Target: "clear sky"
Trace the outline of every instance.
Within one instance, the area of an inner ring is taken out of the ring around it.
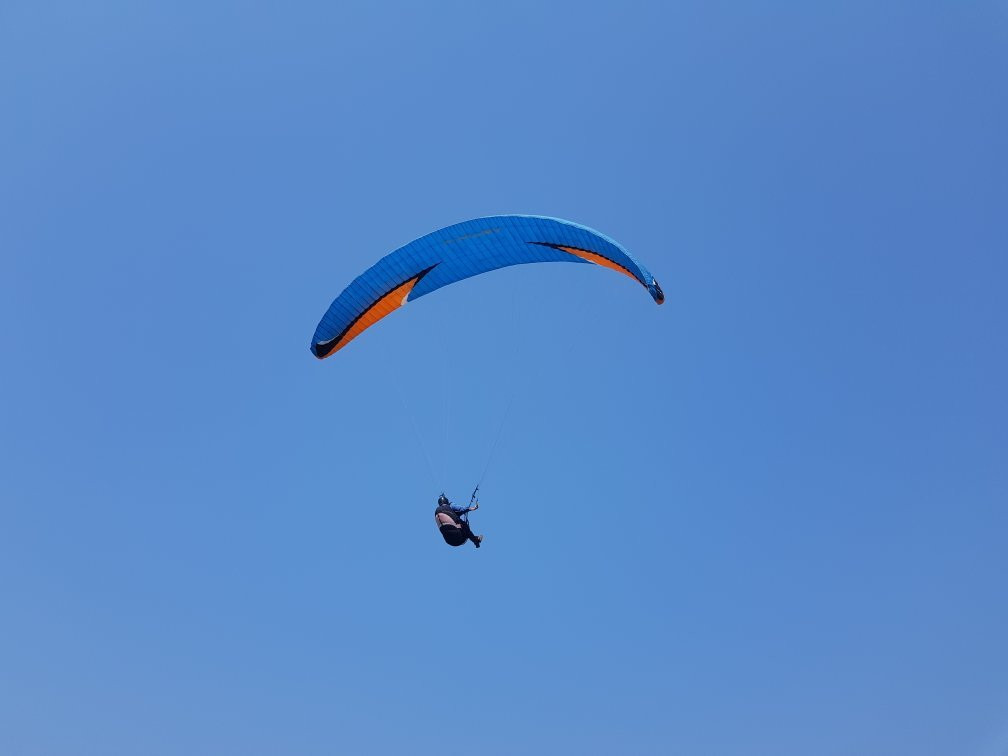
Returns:
[[[0,6],[0,386],[0,752],[17,756],[143,754],[891,754],[1008,754],[1008,298],[1008,6],[1006,2],[414,2],[4,2]],[[511,212],[551,215],[587,224],[618,240],[656,274],[668,297],[663,308],[625,278],[591,265],[526,265],[463,282],[407,306],[324,363],[307,351],[317,321],[345,284],[384,253],[426,232],[470,217]],[[449,549],[431,524],[437,492],[467,500],[506,413],[474,523],[485,547]]]

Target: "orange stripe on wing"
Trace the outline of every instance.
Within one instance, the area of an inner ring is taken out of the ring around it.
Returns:
[[[320,360],[328,357],[338,351],[368,328],[406,303],[407,298],[415,286],[432,268],[428,268],[416,276],[397,286],[379,298],[349,325],[345,331],[334,341],[326,342],[323,348],[327,350],[324,354],[318,355]]]
[[[563,251],[590,262],[604,266],[628,276],[637,282],[647,287],[647,285],[634,273],[624,266],[607,257],[598,253],[583,249],[554,243],[544,242],[529,242],[529,243],[547,247],[558,250]]]
[[[640,284],[639,278],[627,268],[604,256],[597,253],[582,249],[563,245],[550,245],[557,249],[564,251],[586,260],[606,267],[624,274],[630,277]]]

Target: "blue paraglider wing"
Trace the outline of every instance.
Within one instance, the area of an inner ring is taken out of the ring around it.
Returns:
[[[468,220],[430,233],[388,254],[354,280],[330,306],[317,327],[310,349],[321,360],[339,350],[370,326],[404,304],[457,281],[506,266],[540,262],[596,263],[625,274],[646,288],[659,305],[665,300],[662,289],[652,275],[618,243],[594,230],[568,221],[539,216],[503,215]]]

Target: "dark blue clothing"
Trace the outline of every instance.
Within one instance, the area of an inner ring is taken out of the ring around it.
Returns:
[[[455,522],[461,525],[466,519],[465,515],[468,511],[468,507],[457,507],[450,504],[438,506],[435,511],[435,517],[439,514],[444,514],[450,517]]]
[[[480,545],[479,538],[472,533],[465,515],[469,510],[468,506],[457,507],[448,502],[447,504],[438,506],[435,511],[435,519],[438,513],[447,514],[458,527],[450,525],[439,525],[439,529],[446,543],[452,546],[462,546],[467,540],[472,542],[478,549]]]

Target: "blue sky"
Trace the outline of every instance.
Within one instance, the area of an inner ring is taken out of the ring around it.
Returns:
[[[1005,754],[1008,750],[1007,357],[1008,203],[1008,6],[1004,2],[844,3],[43,3],[8,0],[0,10],[0,316],[6,324],[0,408],[0,751],[13,754],[614,754]],[[504,211],[552,215],[587,224],[620,241],[659,277],[668,299],[661,309],[626,279],[590,265],[515,267],[461,283],[410,305],[322,364],[306,348],[319,317],[347,282],[387,251],[442,225]],[[430,522],[437,490],[467,498],[513,395],[474,523],[488,538],[482,550],[446,548]]]

